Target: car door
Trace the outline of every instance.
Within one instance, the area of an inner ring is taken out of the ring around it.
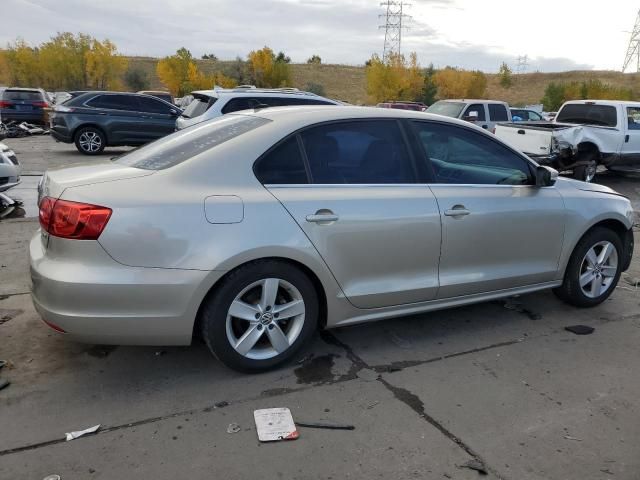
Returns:
[[[475,124],[480,127],[484,129],[489,129],[489,124],[487,121],[488,116],[484,104],[479,103],[468,105],[465,110],[462,118]],[[472,112],[478,115],[476,116],[472,116]]]
[[[400,123],[393,119],[341,121],[318,125],[305,129],[279,145],[259,161],[256,168],[257,176],[288,211],[313,244],[330,269],[350,302],[358,308],[373,308],[432,300],[437,295],[441,233],[439,212],[435,197],[429,188],[417,182],[415,159],[407,147]]]
[[[412,125],[418,142],[422,147],[435,181],[430,187],[439,203],[442,221],[442,243],[439,273],[440,287],[437,298],[447,298],[508,289],[549,282],[557,278],[559,259],[563,245],[565,210],[561,196],[555,187],[535,187],[533,179],[533,170],[527,160],[490,136],[469,128],[433,122],[413,121]]]
[[[626,111],[627,123],[624,135],[624,142],[621,147],[620,160],[614,163],[614,166],[623,167],[631,167],[640,168],[640,107],[631,106],[627,106]]]
[[[165,136],[175,131],[175,121],[178,114],[178,110],[165,102],[149,97],[139,96],[138,101],[143,119],[143,130],[145,138],[149,141]]]
[[[93,98],[85,104],[96,109],[93,114],[94,120],[100,127],[104,129],[107,135],[109,144],[135,144],[144,141],[144,121],[137,102],[137,97],[133,95],[111,94],[102,94]]]
[[[496,123],[501,122],[510,122],[509,112],[506,105],[498,103],[489,103],[487,105],[489,113],[489,121],[488,128],[492,133],[496,131],[495,130]]]

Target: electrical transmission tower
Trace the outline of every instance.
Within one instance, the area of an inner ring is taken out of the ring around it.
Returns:
[[[636,72],[640,72],[640,10],[637,16],[631,36],[629,42],[625,59],[622,70],[624,73],[631,64],[635,64],[635,68]]]
[[[528,55],[523,55],[525,56],[518,56],[517,59],[516,74],[521,74],[526,73],[528,65],[529,65],[528,60]]]
[[[404,8],[410,6],[408,2],[387,0],[379,4],[387,10],[384,14],[378,16],[384,19],[384,25],[379,26],[380,29],[385,28],[385,36],[383,56],[383,61],[386,61],[392,54],[401,54],[401,47],[402,31],[407,28],[405,21],[412,18],[404,13]]]

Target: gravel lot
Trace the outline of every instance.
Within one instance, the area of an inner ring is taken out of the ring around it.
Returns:
[[[40,479],[55,473],[63,479],[190,478],[297,478],[474,479],[481,474],[462,465],[474,459],[486,467],[490,479],[637,479],[640,471],[640,381],[640,289],[631,285],[640,278],[640,253],[608,302],[595,309],[579,310],[560,303],[550,292],[320,333],[304,357],[278,371],[251,376],[234,373],[218,363],[200,342],[188,348],[106,347],[70,343],[43,326],[30,302],[26,244],[37,227],[34,187],[44,168],[86,161],[71,145],[57,144],[47,136],[7,140],[25,167],[24,186],[11,192],[25,201],[26,218],[0,221],[0,358],[10,362],[0,373],[11,385],[0,392],[0,479]],[[352,424],[354,431],[301,428],[298,441],[260,445],[255,432],[253,409],[288,406],[298,421]],[[630,197],[640,211],[640,179],[604,173],[597,179]],[[100,433],[65,443],[65,432],[86,428],[101,423]],[[596,327],[592,336],[576,336],[563,329],[576,323]],[[239,433],[227,434],[229,423],[239,423]]]

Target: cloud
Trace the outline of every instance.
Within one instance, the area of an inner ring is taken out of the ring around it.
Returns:
[[[267,45],[277,51],[283,50],[296,62],[303,62],[313,54],[319,54],[326,63],[363,64],[374,52],[381,53],[385,33],[377,28],[383,21],[378,17],[383,11],[377,1],[363,0],[183,0],[110,0],[106,2],[89,2],[82,0],[2,0],[3,29],[0,33],[0,45],[20,36],[32,44],[38,44],[61,31],[84,32],[101,39],[108,38],[115,42],[121,52],[131,55],[166,56],[184,46],[197,56],[211,52],[223,59],[246,56],[249,51]],[[502,61],[513,62],[513,57],[500,53],[500,46],[487,46],[465,43],[453,43],[436,27],[415,16],[403,38],[403,52],[417,51],[422,64],[433,63],[438,66],[452,65],[495,72]],[[532,69],[559,70],[591,67],[560,58],[539,58],[531,61]],[[443,9],[460,8],[458,0],[414,0],[416,13],[421,7]]]

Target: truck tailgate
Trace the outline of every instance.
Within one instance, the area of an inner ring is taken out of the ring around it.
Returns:
[[[550,155],[552,146],[553,131],[549,129],[530,127],[523,124],[498,124],[496,127],[495,135],[521,152],[532,155]]]

